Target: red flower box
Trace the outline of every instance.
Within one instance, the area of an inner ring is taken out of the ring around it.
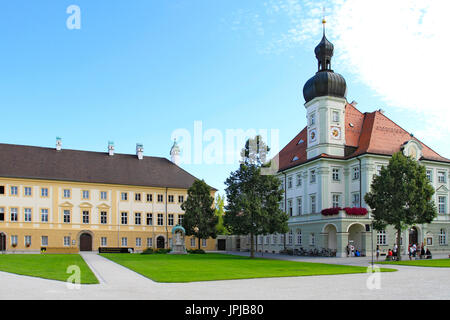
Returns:
[[[348,207],[344,208],[344,209],[347,215],[363,216],[366,215],[368,212],[369,211],[365,208],[361,208],[357,207],[351,208]]]
[[[327,216],[336,215],[343,209],[339,207],[335,207],[337,208],[332,208],[324,209],[321,211],[322,215]]]

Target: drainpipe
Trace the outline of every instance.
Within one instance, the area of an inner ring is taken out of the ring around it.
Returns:
[[[358,156],[357,160],[359,161],[359,191],[360,195],[359,200],[359,206],[361,209],[362,205],[362,171],[361,160]]]
[[[168,224],[168,212],[167,208],[168,198],[168,189],[166,186],[165,195],[165,217],[166,215],[165,222],[166,233],[167,245],[167,249],[169,249],[169,241]]]
[[[284,203],[285,201],[284,207],[286,213],[287,205],[287,177],[285,172],[283,172],[284,176]],[[284,244],[283,242],[284,250],[286,250],[286,233],[283,238],[284,238]]]

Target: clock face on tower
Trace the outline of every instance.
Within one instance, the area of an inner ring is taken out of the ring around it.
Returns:
[[[331,137],[334,139],[340,139],[341,135],[341,131],[339,127],[331,127]]]
[[[316,140],[317,136],[316,129],[312,129],[310,132],[310,138],[311,142],[317,141]]]

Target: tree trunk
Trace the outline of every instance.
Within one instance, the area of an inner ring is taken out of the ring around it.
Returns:
[[[397,261],[400,261],[401,259],[401,245],[400,247],[401,241],[401,228],[400,228],[398,229],[397,230]]]
[[[251,233],[250,236],[251,241],[250,252],[250,258],[254,258],[254,240],[253,233]]]
[[[201,243],[200,241],[202,240],[200,239],[202,238],[198,237],[198,250],[202,249],[201,248],[201,244],[200,246]]]

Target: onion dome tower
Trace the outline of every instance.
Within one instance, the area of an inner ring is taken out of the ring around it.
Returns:
[[[347,88],[345,79],[339,74],[335,73],[331,68],[331,59],[334,53],[334,45],[326,38],[325,31],[325,18],[323,21],[323,36],[321,42],[315,47],[315,55],[318,61],[318,72],[310,79],[306,83],[303,89],[303,93],[306,103],[307,103],[317,97],[326,96],[333,96],[342,98],[346,98]]]
[[[322,20],[323,26],[323,35],[322,39],[315,49],[315,55],[318,61],[318,71],[312,78],[308,80],[304,86],[303,91],[305,102],[305,108],[307,109],[308,137],[307,158],[310,159],[325,154],[332,156],[344,156],[345,132],[344,128],[347,87],[345,79],[339,74],[335,73],[331,68],[331,62],[334,52],[334,46],[327,38],[325,32],[326,19]]]

